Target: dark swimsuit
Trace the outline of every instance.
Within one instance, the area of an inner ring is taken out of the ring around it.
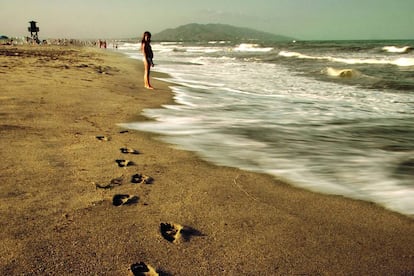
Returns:
[[[153,52],[150,44],[149,43],[145,43],[144,46],[144,52],[146,55],[144,58],[151,64],[153,64]]]

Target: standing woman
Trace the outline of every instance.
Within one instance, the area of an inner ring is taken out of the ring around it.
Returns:
[[[143,33],[143,35],[141,43],[141,51],[144,57],[143,59],[144,63],[144,82],[145,88],[150,89],[155,89],[151,86],[150,81],[150,67],[154,67],[153,58],[153,52],[150,44],[151,40],[151,33],[147,31]]]

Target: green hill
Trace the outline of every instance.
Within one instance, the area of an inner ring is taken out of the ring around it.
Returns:
[[[236,27],[234,26],[222,24],[199,24],[193,23],[173,28],[167,29],[153,35],[152,40],[157,41],[187,41],[191,42],[198,41],[250,41],[254,40],[267,41],[291,41],[293,38],[259,31],[247,28]]]

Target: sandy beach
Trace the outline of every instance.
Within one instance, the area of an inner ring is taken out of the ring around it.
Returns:
[[[0,141],[1,145],[0,182],[0,242],[0,275],[131,275],[138,270],[140,262],[150,265],[162,275],[414,275],[414,219],[384,209],[372,203],[319,194],[296,188],[270,176],[210,164],[199,159],[195,154],[177,149],[156,139],[156,135],[122,128],[117,124],[148,119],[140,115],[143,109],[158,107],[173,101],[173,95],[166,83],[153,78],[152,83],[156,90],[148,90],[143,87],[143,66],[141,61],[133,60],[110,50],[65,46],[0,46]]]

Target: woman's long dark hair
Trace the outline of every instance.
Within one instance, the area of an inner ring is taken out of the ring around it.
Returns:
[[[151,33],[149,31],[145,31],[142,37],[141,43],[144,43],[145,41],[145,36],[148,35],[150,39],[151,37]]]

